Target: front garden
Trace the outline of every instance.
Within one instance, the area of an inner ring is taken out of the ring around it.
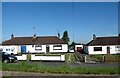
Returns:
[[[27,54],[27,56],[28,60],[26,61],[21,61],[18,63],[8,63],[8,64],[0,62],[0,66],[1,64],[0,68],[2,68],[3,71],[18,71],[29,72],[44,73],[49,73],[64,74],[120,74],[120,67],[94,67],[78,66],[72,66],[68,65],[70,56],[71,56],[71,61],[69,62],[74,63],[76,62],[75,56],[74,58],[74,53],[68,53],[64,55],[66,56],[65,58],[65,62],[64,62],[65,64],[64,65],[60,65],[56,66],[52,65],[48,66],[50,65],[45,65],[41,63],[43,62],[39,63],[30,63],[29,61],[31,57],[30,58],[30,54]],[[114,59],[112,58],[117,59],[120,57],[120,55],[106,55],[104,56],[110,59]],[[97,59],[98,60],[102,60],[102,55],[92,55],[89,57]],[[53,55],[52,53],[51,55]]]

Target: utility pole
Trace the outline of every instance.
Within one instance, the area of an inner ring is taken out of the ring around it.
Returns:
[[[72,5],[73,7],[73,16],[72,14],[73,18],[73,26],[74,24],[74,0],[73,1]]]
[[[33,32],[35,36],[35,27],[33,25]]]
[[[74,32],[73,34],[73,43],[74,41]]]

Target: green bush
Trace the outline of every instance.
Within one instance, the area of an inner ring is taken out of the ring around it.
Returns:
[[[91,55],[89,56],[98,60],[102,60],[103,59],[103,55]]]

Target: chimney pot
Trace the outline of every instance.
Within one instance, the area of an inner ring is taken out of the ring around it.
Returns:
[[[96,35],[94,33],[93,35],[93,40],[97,39],[96,38]]]
[[[13,33],[11,36],[11,39],[15,38],[14,37]]]
[[[36,34],[34,34],[33,37],[34,40],[36,38]]]
[[[60,40],[60,33],[58,33],[58,37]]]

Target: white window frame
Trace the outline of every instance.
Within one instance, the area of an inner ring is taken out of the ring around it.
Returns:
[[[53,49],[56,50],[62,50],[62,45],[53,45]]]
[[[35,45],[35,50],[42,50],[42,46],[40,45]]]
[[[120,45],[116,45],[118,46],[115,46],[115,51],[120,51]]]

